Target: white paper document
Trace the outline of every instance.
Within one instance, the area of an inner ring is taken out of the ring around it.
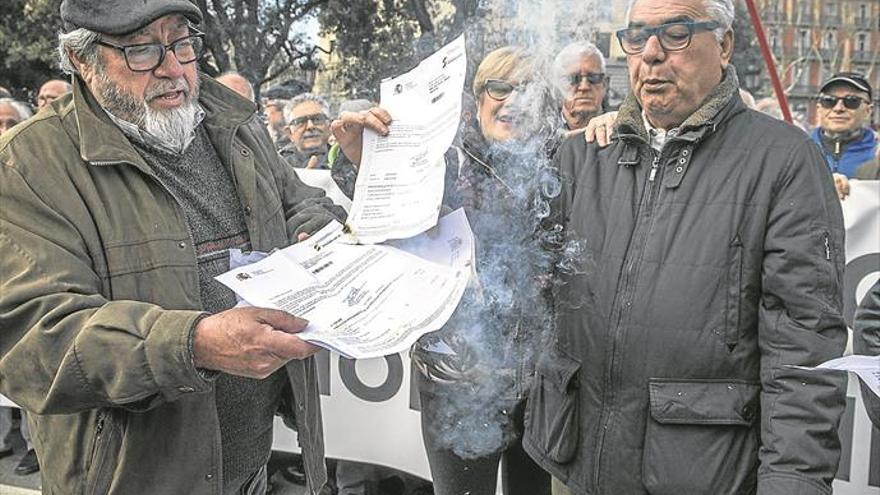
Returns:
[[[278,309],[309,320],[308,326],[298,337],[356,359],[377,357],[404,351],[425,333],[440,329],[453,313],[469,281],[474,261],[474,239],[463,210],[457,210],[441,219],[436,228],[430,232],[406,241],[402,247],[379,245],[353,245],[342,242],[343,230],[341,223],[333,222],[307,240],[278,251],[255,263],[230,270],[215,278],[236,292],[242,299],[255,306]]]
[[[791,366],[794,368],[814,371],[825,370],[835,370],[851,372],[856,374],[868,387],[874,394],[880,397],[880,355],[876,356],[858,355],[851,355],[834,359],[821,364],[815,368],[796,366]]]
[[[424,60],[410,72],[382,82],[380,88],[380,105],[389,112],[393,120],[387,136],[381,136],[369,130],[364,131],[362,154],[351,210],[346,225],[346,242],[366,244],[378,243],[386,240],[412,237],[432,227],[437,223],[443,195],[445,168],[444,154],[451,145],[459,127],[461,108],[461,99],[466,72],[465,42],[463,35]]]
[[[328,198],[348,212],[351,208],[351,201],[340,189],[332,177],[330,170],[324,169],[295,168],[295,172],[302,182],[310,186],[317,187],[325,191]]]

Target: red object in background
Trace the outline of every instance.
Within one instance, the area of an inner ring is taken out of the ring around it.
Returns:
[[[786,95],[785,94],[772,55],[759,15],[753,0],[745,0],[753,27],[758,38],[760,48],[766,65],[785,121],[789,123],[793,123]]]

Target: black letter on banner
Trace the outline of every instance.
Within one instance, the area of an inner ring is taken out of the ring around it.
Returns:
[[[402,383],[403,374],[402,363],[399,354],[385,356],[388,371],[385,381],[377,387],[370,387],[364,384],[357,375],[356,368],[356,360],[340,357],[339,362],[339,366],[340,376],[344,384],[354,395],[363,400],[371,402],[383,402],[392,398],[398,391]]]
[[[869,274],[880,270],[880,253],[870,253],[854,259],[846,264],[844,287],[844,306],[843,313],[846,323],[849,328],[853,328],[853,323],[854,313],[860,301],[856,301],[856,292],[858,284]]]

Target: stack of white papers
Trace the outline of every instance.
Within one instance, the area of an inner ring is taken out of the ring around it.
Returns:
[[[337,221],[330,224],[307,240],[276,252],[256,262],[230,270],[216,278],[251,305],[282,310],[308,320],[309,326],[297,336],[305,340],[338,352],[347,357],[361,359],[403,352],[425,333],[440,329],[450,317],[458,304],[473,272],[474,260],[474,239],[463,210],[458,210],[443,218],[431,232],[398,243],[394,246],[376,245],[352,245],[341,242],[343,227]]]

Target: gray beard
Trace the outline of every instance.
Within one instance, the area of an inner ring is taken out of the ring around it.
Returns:
[[[115,116],[133,124],[169,148],[183,152],[189,144],[192,133],[196,125],[198,112],[197,98],[199,89],[197,83],[191,94],[183,77],[176,81],[164,83],[147,95],[147,99],[156,94],[175,89],[184,89],[185,101],[183,105],[169,110],[155,111],[147,104],[146,100],[140,101],[122,90],[99,69],[97,76],[97,88],[105,109]]]

